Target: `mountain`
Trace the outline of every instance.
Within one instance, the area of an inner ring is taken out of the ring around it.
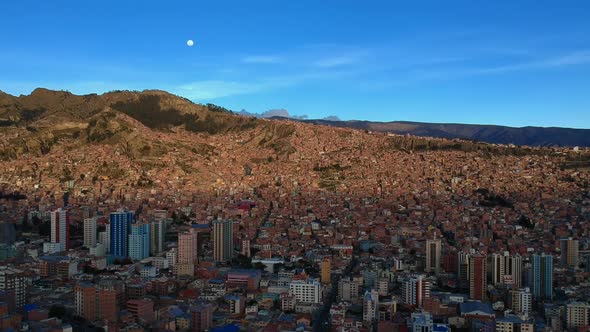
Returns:
[[[338,127],[351,128],[404,135],[407,134],[426,137],[436,137],[440,138],[472,140],[496,144],[512,144],[526,146],[573,146],[590,147],[590,129],[579,129],[548,127],[524,127],[520,128],[492,125],[426,123],[401,121],[387,122],[351,121],[307,120],[303,120],[304,122]]]
[[[425,190],[436,192],[455,191],[470,192],[480,187],[501,188],[512,194],[527,193],[540,186],[548,175],[553,179],[548,190],[561,190],[564,194],[584,185],[584,172],[574,172],[569,168],[582,169],[588,166],[588,150],[504,146],[464,140],[377,133],[348,128],[337,128],[332,125],[345,125],[341,122],[311,123],[291,120],[261,119],[235,114],[219,106],[198,104],[163,91],[149,90],[140,92],[116,91],[103,94],[75,95],[68,92],[36,89],[30,95],[14,96],[0,92],[0,192],[19,191],[39,198],[65,191],[72,192],[71,197],[85,200],[110,197],[117,192],[119,196],[139,199],[160,192],[179,200],[185,192],[231,193],[273,190],[284,196],[306,190],[362,194],[374,194],[375,188],[392,193],[406,187],[418,192]],[[500,170],[510,169],[509,176],[491,176]],[[405,124],[407,129],[419,134],[418,125]],[[378,132],[377,127],[363,124],[360,128]],[[527,177],[519,176],[521,169]]]

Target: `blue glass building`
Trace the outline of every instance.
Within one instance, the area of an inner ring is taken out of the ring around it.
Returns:
[[[544,299],[551,300],[553,297],[553,257],[550,255],[540,254],[542,255],[534,254],[532,257],[532,286],[535,299],[540,300]]]
[[[146,223],[145,224],[141,224],[131,224],[131,232],[129,236],[129,255],[132,260],[141,260],[150,257],[150,225]]]
[[[110,252],[112,256],[119,257],[128,257],[128,237],[130,233],[131,229],[131,225],[133,221],[134,217],[134,213],[130,211],[120,211],[114,212],[110,214]]]

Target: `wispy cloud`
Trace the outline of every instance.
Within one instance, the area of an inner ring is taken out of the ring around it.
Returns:
[[[245,63],[254,64],[275,64],[283,62],[284,58],[280,56],[272,55],[252,55],[250,56],[242,57],[241,62]]]
[[[326,58],[320,60],[316,62],[315,63],[316,66],[326,68],[335,67],[353,64],[357,62],[359,60],[357,56],[347,55],[349,56],[346,55],[342,56],[338,56]]]

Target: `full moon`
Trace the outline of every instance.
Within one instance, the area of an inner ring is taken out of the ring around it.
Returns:
[[[186,42],[187,46],[192,47],[194,44],[193,40],[190,39]]]

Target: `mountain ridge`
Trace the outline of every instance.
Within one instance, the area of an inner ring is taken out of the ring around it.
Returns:
[[[363,120],[356,120],[340,121],[317,119],[291,119],[296,121],[331,126],[398,134],[403,135],[408,134],[425,137],[432,137],[452,139],[460,139],[478,141],[495,144],[512,144],[522,146],[531,146],[548,147],[552,146],[569,147],[590,147],[590,129],[555,127],[542,127],[534,126],[514,127],[498,125],[481,124],[435,123],[408,121],[400,121],[378,122]]]

